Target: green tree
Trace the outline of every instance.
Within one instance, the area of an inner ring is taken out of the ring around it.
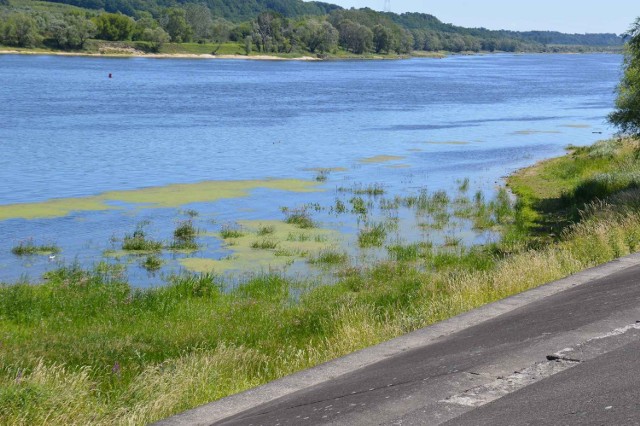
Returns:
[[[624,63],[624,74],[617,90],[618,94],[616,101],[616,109],[608,117],[609,121],[618,128],[621,133],[636,136],[640,136],[640,18],[637,18],[632,26],[625,36],[629,39],[626,48]]]
[[[282,29],[283,31],[283,21],[279,14],[271,12],[262,12],[253,22],[253,38],[261,52],[265,52],[280,51],[279,46],[283,40]]]
[[[373,46],[376,53],[386,52],[388,53],[393,48],[394,40],[394,34],[390,29],[385,26],[378,24],[373,27]]]
[[[371,50],[373,47],[373,33],[370,29],[363,25],[359,24],[347,19],[341,21],[338,28],[340,35],[340,43],[344,48],[357,54],[361,54]]]
[[[135,29],[135,23],[132,18],[118,13],[104,13],[93,19],[97,29],[97,38],[113,41],[120,41],[131,40],[133,34]]]
[[[407,54],[411,53],[414,49],[414,43],[415,43],[413,35],[409,30],[404,29],[400,29],[400,33],[399,40],[395,48],[397,53],[402,54]]]
[[[61,19],[51,21],[49,25],[49,31],[53,40],[55,41],[59,48],[66,49],[82,49],[86,41],[95,35],[97,31],[96,25],[90,20],[80,15],[74,14],[65,16]]]
[[[423,46],[423,50],[428,51],[438,51],[443,49],[443,44],[439,35],[436,32],[430,31],[425,34],[425,41]]]
[[[2,29],[2,42],[7,45],[21,47],[32,47],[37,45],[42,40],[37,23],[32,16],[22,13],[16,13],[11,15],[6,19]]]
[[[146,29],[154,29],[159,27],[159,24],[153,17],[149,12],[142,11],[137,14],[137,19],[135,22],[135,27],[134,32],[132,36],[133,40],[142,40],[142,35]]]
[[[161,19],[161,24],[164,29],[169,35],[172,42],[178,43],[189,42],[192,38],[193,31],[186,18],[186,11],[183,9],[174,7],[166,10]]]
[[[253,38],[249,35],[247,35],[244,40],[244,44],[243,46],[246,55],[250,55],[253,49]]]
[[[310,19],[305,21],[297,27],[295,33],[301,44],[312,53],[318,52],[323,53],[331,51],[336,49],[338,44],[339,36],[338,30],[326,21],[320,21],[316,19]]]
[[[222,44],[230,40],[233,24],[221,18],[214,20],[211,26],[211,38],[212,42],[217,44],[212,53],[212,54],[216,54]]]
[[[160,27],[155,28],[146,28],[143,32],[141,36],[140,40],[148,43],[150,50],[154,52],[158,52],[164,43],[170,42],[170,37],[167,32]]]
[[[424,50],[425,43],[426,39],[426,35],[425,31],[414,29],[411,32],[414,42],[413,46],[413,50]]]
[[[213,18],[212,20],[211,10],[205,5],[201,3],[188,3],[184,5],[186,19],[192,30],[194,40],[201,42],[211,40],[212,36]]]

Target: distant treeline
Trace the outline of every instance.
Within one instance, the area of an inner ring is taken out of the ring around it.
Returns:
[[[347,10],[327,3],[292,0],[208,0],[204,2],[185,2],[178,4],[171,0],[61,0],[46,3],[27,0],[0,0],[0,43],[11,46],[30,47],[42,45],[64,49],[82,49],[89,38],[116,41],[135,41],[144,49],[156,51],[166,42],[184,43],[190,42],[222,44],[228,42],[237,42],[245,52],[278,53],[307,52],[317,54],[334,53],[341,50],[354,54],[375,53],[407,54],[413,51],[446,51],[455,52],[502,51],[509,52],[574,50],[576,45],[587,51],[622,45],[622,38],[614,34],[592,34],[584,35],[537,31],[528,32],[494,31],[481,28],[470,29],[443,23],[432,15],[417,13],[394,14],[377,12],[368,8]]]
[[[623,44],[623,39],[618,35],[611,33],[589,34],[568,34],[552,31],[533,31],[521,32],[501,30],[489,30],[482,28],[466,28],[444,23],[431,15],[420,13],[405,13],[401,14],[385,13],[392,21],[405,28],[415,31],[425,30],[434,31],[441,34],[456,34],[464,36],[470,36],[482,40],[488,40],[511,39],[527,43],[532,43],[542,45],[601,46],[619,46]]]

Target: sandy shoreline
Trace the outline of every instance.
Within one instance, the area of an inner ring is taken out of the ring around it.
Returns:
[[[323,59],[309,56],[305,56],[293,58],[288,58],[265,55],[254,55],[250,56],[242,55],[229,55],[193,54],[180,53],[176,54],[155,54],[136,51],[126,52],[115,52],[101,53],[79,52],[47,51],[11,50],[0,50],[0,55],[9,55],[13,54],[28,55],[43,55],[66,56],[100,57],[137,58],[172,59],[222,59],[245,60],[282,61],[320,61]]]

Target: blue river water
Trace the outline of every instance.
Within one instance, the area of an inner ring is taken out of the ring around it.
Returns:
[[[622,62],[621,55],[499,55],[389,61],[343,61],[309,62],[63,57],[0,54],[0,205],[38,202],[59,198],[92,196],[107,191],[216,180],[283,178],[315,179],[313,168],[343,168],[321,185],[322,193],[303,194],[255,190],[250,197],[221,201],[208,206],[184,206],[203,209],[220,223],[244,219],[282,219],[280,207],[312,202],[333,203],[336,187],[344,182],[381,183],[390,194],[401,194],[421,188],[452,190],[460,179],[469,178],[474,189],[491,193],[506,174],[544,158],[561,155],[567,145],[586,145],[614,134],[605,120],[613,105]],[[114,211],[80,212],[53,219],[9,219],[0,222],[0,281],[11,282],[27,277],[35,281],[45,271],[65,262],[86,265],[98,262],[114,236],[122,235],[143,220],[151,221],[150,230],[160,238],[169,238],[177,209],[127,209]],[[11,247],[30,238],[42,242],[55,242],[63,251],[54,263],[45,257],[18,257],[11,254]],[[130,282],[140,286],[158,285],[161,278],[143,274],[134,264],[129,267]],[[206,254],[214,258],[228,255],[221,242],[211,237]],[[399,157],[395,162],[363,163],[361,159],[383,155]],[[177,272],[180,267],[169,259],[166,272]]]

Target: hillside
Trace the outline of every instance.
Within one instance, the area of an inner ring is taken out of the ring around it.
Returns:
[[[620,51],[624,40],[615,34],[566,34],[548,31],[496,31],[483,28],[467,28],[444,23],[432,15],[421,13],[381,13],[368,8],[347,10],[329,3],[297,0],[104,0],[0,0],[0,44],[15,47],[36,47],[66,50],[88,50],[89,40],[96,39],[106,42],[126,42],[125,48],[153,52],[180,53],[181,49],[174,46],[197,42],[197,47],[189,47],[191,53],[273,54],[288,56],[317,55],[339,57],[369,55],[406,55],[415,52],[493,52],[575,52]],[[174,44],[169,51],[165,46],[169,43]]]
[[[495,31],[482,28],[467,28],[444,23],[434,16],[422,13],[405,13],[401,14],[388,13],[384,14],[394,22],[410,30],[429,30],[444,33],[453,33],[484,38],[511,38],[520,40],[524,42],[546,45],[571,45],[594,46],[619,46],[623,44],[623,40],[620,36],[611,33],[599,34],[569,34],[553,31],[530,31],[522,32],[502,30]]]
[[[324,15],[340,8],[339,6],[320,2],[305,2],[301,0],[206,0],[202,1],[190,0],[183,1],[167,0],[51,0],[56,2],[70,4],[89,9],[102,9],[108,12],[120,12],[132,16],[138,11],[148,11],[155,15],[159,14],[163,8],[189,3],[205,4],[212,12],[216,16],[235,22],[247,21],[255,17],[265,10],[271,10],[279,13],[286,17],[297,17],[307,15]]]

